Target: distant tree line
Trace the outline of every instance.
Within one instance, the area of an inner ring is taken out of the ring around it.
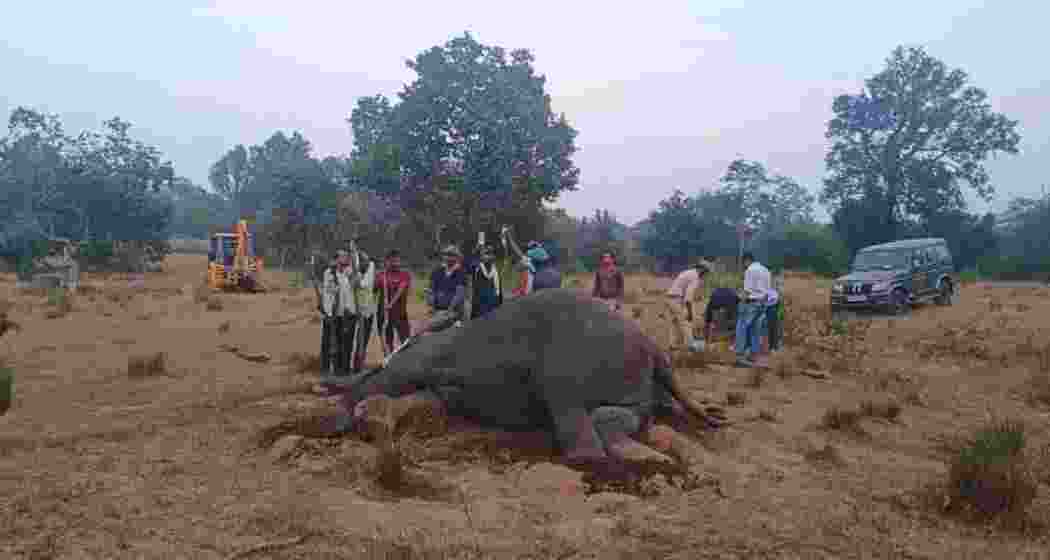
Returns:
[[[1010,227],[999,227],[993,216],[969,213],[964,188],[989,201],[994,192],[984,165],[990,155],[1017,153],[1017,123],[991,110],[985,91],[968,84],[968,77],[916,48],[897,48],[859,94],[837,96],[828,126],[827,174],[818,198],[796,180],[771,171],[758,161],[739,159],[731,163],[715,188],[689,194],[676,190],[640,223],[628,228],[606,209],[579,219],[551,206],[563,192],[576,190],[580,172],[572,161],[577,133],[565,115],[553,113],[544,77],[535,73],[531,52],[484,45],[466,33],[405,62],[417,76],[392,100],[382,95],[360,97],[346,119],[355,140],[348,154],[319,157],[302,133],[278,131],[258,145],[231,147],[209,167],[207,187],[179,175],[157,149],[132,138],[130,123],[114,117],[98,131],[67,135],[58,118],[21,107],[12,112],[6,136],[0,139],[0,254],[24,254],[35,240],[60,237],[104,243],[120,240],[154,241],[171,237],[202,238],[243,218],[257,225],[259,251],[283,264],[302,264],[312,252],[329,251],[354,236],[373,255],[396,245],[411,264],[423,265],[441,244],[455,243],[470,252],[479,231],[495,242],[501,225],[511,225],[519,239],[544,239],[567,270],[593,270],[602,251],[613,250],[627,269],[678,270],[700,255],[734,257],[739,251],[738,226],[753,232],[747,246],[775,268],[799,268],[830,275],[841,271],[859,247],[903,237],[940,236],[948,238],[958,266],[997,273],[1050,271],[1048,197],[1012,201]],[[831,212],[832,224],[816,223],[813,210],[818,200]]]

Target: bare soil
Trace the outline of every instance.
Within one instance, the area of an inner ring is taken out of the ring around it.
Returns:
[[[556,463],[547,436],[500,434],[453,421],[446,434],[405,436],[392,451],[350,437],[326,438],[322,423],[336,405],[311,394],[319,339],[312,291],[289,288],[288,277],[268,271],[266,294],[201,295],[205,257],[174,254],[163,272],[148,274],[144,288],[132,289],[122,276],[87,276],[80,294],[62,303],[44,294],[16,292],[14,275],[0,276],[0,299],[9,303],[8,318],[22,327],[0,338],[0,350],[16,373],[13,409],[0,418],[0,558],[689,558],[1048,558],[1050,506],[1044,481],[1023,531],[972,523],[945,514],[934,489],[945,482],[952,442],[995,417],[1024,419],[1034,444],[1046,443],[1050,383],[1050,288],[965,286],[955,306],[921,306],[909,318],[834,324],[826,313],[827,286],[803,274],[787,278],[787,347],[763,374],[721,365],[732,356],[715,345],[706,355],[680,358],[677,373],[694,396],[725,402],[732,427],[695,439],[688,474],[653,474],[631,488],[604,487]],[[669,339],[659,280],[632,276],[626,313],[664,344]],[[369,359],[380,359],[379,342],[374,339]],[[412,301],[413,318],[423,313]]]

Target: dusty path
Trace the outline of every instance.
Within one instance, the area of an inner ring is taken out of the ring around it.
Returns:
[[[46,297],[14,294],[14,278],[3,277],[0,294],[14,303],[12,316],[25,330],[0,342],[17,372],[16,403],[0,421],[0,558],[224,558],[268,541],[276,544],[251,558],[422,558],[422,552],[459,558],[1047,558],[1050,552],[1045,536],[1025,537],[973,528],[945,519],[921,504],[914,492],[928,482],[942,480],[945,438],[983,422],[987,409],[1036,421],[1035,439],[1046,441],[1046,414],[1018,397],[1034,366],[1013,352],[1017,340],[1050,326],[1048,290],[1016,287],[965,290],[958,306],[921,308],[907,321],[878,321],[857,345],[869,352],[857,360],[831,353],[824,361],[840,370],[824,381],[798,375],[756,377],[751,372],[716,366],[679,372],[688,389],[723,399],[733,392],[732,430],[697,443],[693,456],[696,481],[684,491],[652,481],[646,497],[609,493],[586,496],[579,475],[544,460],[493,447],[493,435],[463,430],[437,440],[413,442],[414,472],[424,482],[411,497],[382,495],[361,472],[377,451],[355,440],[279,439],[275,446],[260,445],[259,436],[282,421],[332,411],[331,404],[306,393],[315,377],[283,362],[296,353],[316,353],[319,326],[304,317],[313,308],[312,292],[287,289],[264,295],[222,295],[223,310],[210,311],[179,290],[200,280],[204,257],[174,256],[166,273],[150,275],[144,292],[131,294],[116,281],[88,280],[99,292],[79,297],[67,317],[46,319]],[[895,399],[906,405],[897,421],[866,419],[861,437],[819,428],[827,408],[856,406],[865,399]],[[657,333],[660,300],[641,278],[634,278],[629,312]],[[128,357],[166,352],[167,373],[130,379]],[[792,277],[786,290],[800,310],[827,298],[805,277]],[[272,355],[272,362],[256,365],[218,348],[225,343]],[[796,363],[851,342],[813,338]]]

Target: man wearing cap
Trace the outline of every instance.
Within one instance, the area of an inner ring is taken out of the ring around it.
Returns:
[[[691,349],[697,348],[697,343],[693,331],[693,303],[703,284],[703,278],[711,268],[711,263],[701,258],[696,264],[678,274],[666,294],[666,306],[671,316],[672,325],[676,332],[676,337],[673,345],[680,348],[684,345]]]
[[[500,275],[495,262],[495,253],[491,246],[483,246],[480,252],[480,261],[472,272],[472,296],[471,319],[481,318],[501,305],[503,301],[503,294]]]
[[[462,254],[457,246],[449,245],[442,253],[446,262],[432,273],[428,298],[431,309],[431,317],[423,327],[422,332],[436,332],[446,329],[462,319],[464,308],[466,292],[466,274],[462,265]]]

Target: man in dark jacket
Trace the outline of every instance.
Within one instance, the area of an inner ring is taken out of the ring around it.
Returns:
[[[529,248],[526,252],[526,255],[533,266],[535,270],[533,280],[532,291],[546,289],[561,288],[561,274],[554,261],[541,243],[537,242],[531,242]]]
[[[446,262],[432,273],[428,298],[431,309],[431,316],[423,327],[421,332],[437,332],[445,329],[462,320],[466,294],[466,273],[463,267],[462,253],[453,245],[449,245],[442,253]]]
[[[485,246],[481,249],[480,262],[472,269],[472,296],[471,319],[482,317],[503,304],[503,295],[500,274],[495,262],[495,253],[491,247]]]
[[[735,317],[737,306],[739,302],[739,296],[735,289],[728,288],[715,288],[711,293],[709,300],[704,313],[704,339],[709,341],[714,333],[715,321],[714,313],[725,310],[725,320],[731,325],[735,325],[736,322]]]

